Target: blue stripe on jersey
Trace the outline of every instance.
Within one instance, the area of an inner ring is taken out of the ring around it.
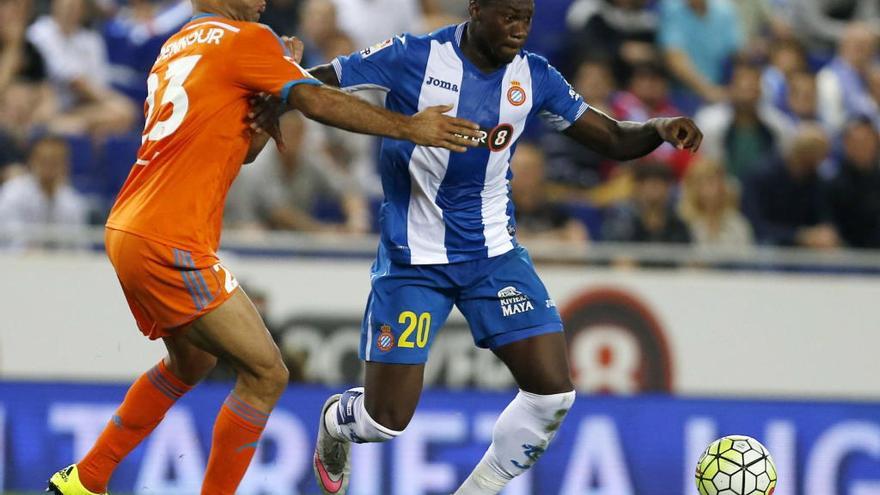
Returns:
[[[412,185],[409,166],[416,145],[408,141],[394,140],[386,138],[382,140],[380,151],[380,171],[385,198],[380,209],[379,222],[381,229],[381,241],[390,252],[391,258],[409,264],[411,256],[408,240],[408,212]],[[385,106],[390,110],[407,115],[412,115],[418,112],[417,103],[419,99],[419,86],[390,94],[386,97]],[[413,51],[418,53],[407,61],[413,64],[405,67],[405,75],[418,77],[427,70],[429,47],[413,47]]]
[[[486,179],[487,166],[491,152],[488,148],[472,148],[464,153],[451,153],[445,178],[438,192],[437,203],[443,210],[446,227],[445,245],[449,263],[488,257],[488,249],[483,231],[482,194]],[[487,77],[468,70],[469,63],[464,57],[465,72],[459,98],[458,115],[465,116],[485,129],[492,129],[499,124],[499,105],[486,102],[498,102],[501,97],[501,87],[500,80],[503,76],[503,70]]]

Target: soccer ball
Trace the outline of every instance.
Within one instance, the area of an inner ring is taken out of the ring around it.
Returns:
[[[747,436],[733,435],[721,438],[710,444],[697,463],[696,472],[696,483],[700,495],[773,495],[777,481],[776,469],[768,450],[758,441]]]

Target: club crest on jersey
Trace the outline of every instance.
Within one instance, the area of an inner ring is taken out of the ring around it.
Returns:
[[[380,51],[393,45],[393,38],[391,38],[371,46],[360,51],[362,58],[367,58],[372,55]]]
[[[534,306],[529,297],[523,294],[513,286],[509,286],[502,289],[497,293],[502,310],[502,315],[506,317],[534,310]]]
[[[428,76],[428,78],[425,83],[425,85],[432,86],[458,93],[459,91],[459,85],[446,81],[438,79],[432,76]]]
[[[527,95],[525,90],[518,81],[512,81],[511,86],[507,93],[507,96],[509,103],[515,106],[521,106],[526,103],[527,99]]]
[[[391,326],[385,324],[380,327],[380,333],[376,340],[377,347],[380,351],[384,352],[388,352],[394,347],[395,343],[395,338],[392,332]]]

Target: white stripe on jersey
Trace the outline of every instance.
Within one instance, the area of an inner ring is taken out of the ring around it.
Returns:
[[[491,153],[486,172],[486,177],[482,194],[482,216],[484,224],[484,235],[489,258],[500,255],[513,249],[512,237],[507,229],[510,219],[507,212],[509,202],[507,173],[511,154],[511,145],[504,150]],[[515,143],[524,130],[527,116],[532,108],[533,97],[531,72],[527,59],[518,55],[507,67],[501,86],[499,117],[499,124],[509,124],[513,126],[513,135],[508,142]],[[525,92],[525,102],[518,106],[513,105],[508,96],[509,91],[515,81]]]
[[[448,262],[445,244],[446,229],[441,208],[435,203],[439,189],[447,171],[451,151],[445,149],[416,146],[412,154],[409,164],[411,188],[407,220],[407,239],[412,264],[444,264]],[[454,92],[438,86],[425,84],[430,77],[449,82],[461,88],[464,70],[462,62],[458,57],[452,43],[441,44],[432,39],[426,72],[422,81],[418,107],[418,111],[440,104],[454,105],[450,115],[457,116],[460,92]]]
[[[186,31],[187,30],[191,30],[200,26],[207,25],[211,25],[219,27],[236,33],[240,31],[240,29],[235,27],[228,24],[215,21],[206,21],[187,27]]]

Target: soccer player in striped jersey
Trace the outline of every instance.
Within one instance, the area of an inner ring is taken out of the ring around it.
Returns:
[[[648,154],[666,140],[681,149],[697,151],[703,136],[688,118],[655,119],[644,123],[619,122],[592,108],[544,58],[522,50],[530,30],[535,5],[533,0],[469,0],[470,21],[423,36],[402,35],[310,71],[327,84],[355,90],[365,87],[386,92],[386,108],[410,115],[432,105],[452,103],[451,114],[479,123],[482,131],[478,147],[459,154],[384,138],[379,157],[385,198],[381,211],[381,242],[372,273],[372,284],[362,328],[361,356],[366,362],[365,385],[328,398],[321,416],[313,469],[324,494],[345,494],[349,482],[349,443],[382,442],[398,436],[410,421],[419,399],[429,347],[455,304],[468,320],[476,346],[491,349],[508,367],[521,390],[497,421],[491,446],[474,471],[456,493],[460,495],[494,494],[536,462],[553,438],[575,398],[560,315],[526,252],[518,242],[510,193],[510,160],[528,120],[540,115],[558,131],[615,160],[630,160]]]

